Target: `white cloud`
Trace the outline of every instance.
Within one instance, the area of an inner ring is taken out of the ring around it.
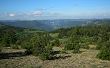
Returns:
[[[38,10],[29,11],[25,12],[27,11],[23,12],[19,13],[20,14],[16,13],[16,16],[23,16],[36,17],[40,17],[45,16],[43,17],[48,16],[61,16],[62,14],[58,12],[49,11],[45,9],[36,9]]]
[[[33,10],[32,15],[36,16],[40,16],[44,14],[43,13],[42,11],[34,11]]]
[[[11,13],[8,15],[11,17],[15,16],[15,14]]]

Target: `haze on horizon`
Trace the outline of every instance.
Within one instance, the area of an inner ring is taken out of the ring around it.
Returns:
[[[47,19],[84,19],[101,18],[110,18],[110,0],[0,0],[0,20],[30,20]]]

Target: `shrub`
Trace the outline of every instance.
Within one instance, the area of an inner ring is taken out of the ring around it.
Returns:
[[[80,45],[76,43],[71,43],[67,45],[66,44],[64,49],[67,50],[73,50],[73,53],[79,53],[80,52],[79,48],[80,50]]]
[[[42,54],[40,53],[44,52],[45,48],[45,46],[39,44],[39,45],[34,46],[33,51],[33,55],[39,56],[39,54]]]
[[[105,50],[101,50],[99,54],[98,53],[97,57],[103,60],[110,60],[110,51],[103,49]]]
[[[80,50],[80,45],[74,45],[73,53],[79,53],[80,52],[79,48]]]
[[[73,50],[74,48],[73,44],[72,43],[68,43],[70,44],[65,45],[64,49],[67,50]]]
[[[26,54],[30,55],[28,54],[32,54],[33,50],[33,47],[30,42],[26,42],[23,46],[22,44],[22,48],[26,49]]]
[[[52,46],[60,46],[60,42],[59,39],[56,39],[51,42]]]
[[[99,50],[103,48],[104,42],[97,42],[96,50],[97,49]]]
[[[48,60],[52,58],[52,55],[48,52],[44,52],[40,54],[39,53],[39,58],[42,60]]]
[[[32,48],[32,54],[36,56],[40,56],[38,57],[43,60],[51,59],[52,55],[52,45],[50,45],[50,42],[48,37],[46,36],[48,35],[39,36],[41,35],[35,35],[34,37],[33,35],[33,39],[32,37],[30,41],[32,45],[30,46],[34,46]]]
[[[40,59],[45,60],[52,59],[53,54],[51,53],[53,53],[52,50],[52,46],[51,45],[47,45],[44,50],[41,54],[39,54]]]
[[[96,56],[99,58],[103,60],[110,60],[110,42],[107,42],[103,43],[103,46],[100,51],[98,55]]]

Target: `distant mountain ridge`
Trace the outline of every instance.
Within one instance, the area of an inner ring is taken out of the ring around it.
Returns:
[[[28,28],[37,29],[43,30],[50,31],[60,28],[66,28],[76,26],[82,26],[86,25],[90,23],[98,23],[103,21],[103,20],[97,20],[83,19],[58,19],[56,20],[32,20],[26,21],[28,20],[19,21],[21,20],[17,20],[11,21],[13,20],[8,20],[0,21],[0,23],[13,26],[18,27]],[[105,21],[107,20],[104,20],[104,22]]]

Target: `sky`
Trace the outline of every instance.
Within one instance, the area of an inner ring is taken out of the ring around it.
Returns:
[[[110,18],[110,0],[0,0],[0,20],[29,20],[46,19],[84,19],[101,18]]]

